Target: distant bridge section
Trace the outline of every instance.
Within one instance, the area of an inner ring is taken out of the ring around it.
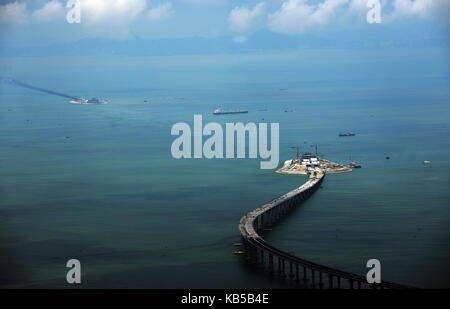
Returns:
[[[4,77],[0,76],[0,81],[17,85],[26,88],[39,91],[46,93],[55,95],[75,100],[81,100],[82,98],[68,94],[63,93],[34,86],[20,81],[9,77]]]

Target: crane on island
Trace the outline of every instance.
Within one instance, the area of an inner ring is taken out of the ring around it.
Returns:
[[[295,149],[296,151],[296,159],[299,160],[300,156],[300,148],[297,144],[297,146],[292,146],[288,147],[291,149]]]

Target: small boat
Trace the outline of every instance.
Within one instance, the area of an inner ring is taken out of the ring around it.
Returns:
[[[427,164],[431,164],[431,161],[426,160],[422,163]]]
[[[350,162],[349,166],[352,168],[361,168],[362,166],[361,165],[356,163],[357,162]]]
[[[354,133],[339,133],[339,137],[353,136],[357,135]]]

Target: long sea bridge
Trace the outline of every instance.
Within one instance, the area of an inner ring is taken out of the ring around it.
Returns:
[[[364,288],[385,289],[408,289],[413,287],[385,281],[378,283],[369,284],[365,276],[360,275],[329,267],[312,262],[293,255],[277,248],[265,241],[259,234],[262,231],[274,226],[277,222],[304,201],[308,199],[321,185],[326,175],[319,169],[311,172],[309,180],[301,186],[274,200],[254,210],[242,217],[239,223],[239,229],[241,234],[243,249],[246,259],[252,263],[260,265],[272,274],[278,273],[279,277],[297,282],[302,283],[303,287],[318,288],[339,288],[359,289]]]

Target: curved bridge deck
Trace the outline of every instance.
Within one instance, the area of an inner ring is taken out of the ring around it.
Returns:
[[[283,251],[267,243],[257,232],[272,226],[281,218],[287,214],[301,203],[307,199],[320,187],[325,175],[319,172],[312,175],[308,181],[298,188],[254,210],[241,218],[239,226],[245,253],[248,260],[254,263],[259,264],[268,269],[271,273],[277,272],[282,277],[301,282],[306,286],[322,288],[326,285],[330,288],[378,288],[401,289],[412,288],[407,286],[384,281],[378,284],[369,284],[364,276],[351,273],[329,267],[305,260]],[[289,271],[286,270],[286,264],[289,264]],[[276,266],[273,261],[277,260]]]

